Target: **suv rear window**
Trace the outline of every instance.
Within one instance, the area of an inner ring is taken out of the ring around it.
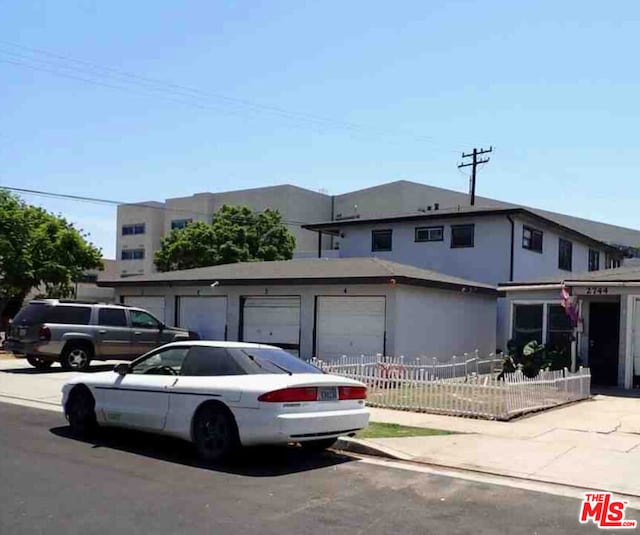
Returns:
[[[21,325],[43,323],[43,319],[48,307],[45,303],[31,303],[23,307],[13,319],[13,324],[23,324]]]
[[[89,323],[91,314],[91,307],[69,306],[56,306],[49,309],[46,315],[45,322],[48,323],[69,324],[80,325]]]

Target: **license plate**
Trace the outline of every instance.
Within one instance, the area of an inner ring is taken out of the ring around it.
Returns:
[[[319,392],[318,401],[336,401],[338,398],[338,389],[334,387],[319,387]]]
[[[26,336],[27,332],[27,328],[19,328],[18,331],[18,336],[22,337]]]

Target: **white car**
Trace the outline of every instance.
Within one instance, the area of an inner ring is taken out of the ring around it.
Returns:
[[[144,355],[132,362],[118,364],[113,371],[78,375],[63,386],[63,405],[65,414],[73,431],[80,434],[86,433],[98,426],[118,426],[166,434],[193,442],[202,458],[208,461],[221,459],[239,446],[297,442],[310,449],[323,449],[331,446],[339,435],[351,435],[368,425],[369,412],[365,405],[366,386],[358,381],[326,373],[277,347],[248,343],[203,341],[186,341],[167,344]]]

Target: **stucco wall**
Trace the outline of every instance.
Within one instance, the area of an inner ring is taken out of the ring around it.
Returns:
[[[343,231],[344,237],[340,239],[340,257],[369,257],[373,256],[423,268],[430,269],[475,281],[495,284],[509,279],[510,262],[510,225],[505,217],[498,217],[441,219],[417,223],[374,224],[370,225],[344,227]],[[475,223],[475,241],[473,248],[451,248],[451,225],[468,224]],[[371,252],[371,230],[393,228],[393,237],[392,252]],[[444,240],[439,242],[415,242],[415,228],[422,226],[437,226],[444,225]]]
[[[174,323],[176,296],[196,295],[205,296],[225,296],[227,300],[227,331],[229,340],[238,340],[241,296],[300,296],[301,308],[301,322],[300,355],[306,358],[313,354],[313,340],[315,296],[386,296],[386,354],[413,357],[425,354],[447,358],[456,353],[470,352],[477,349],[486,354],[495,350],[495,297],[469,295],[451,291],[402,286],[376,285],[329,285],[307,286],[288,285],[283,286],[162,287],[128,288],[116,289],[118,302],[121,295],[165,296],[165,316],[169,323]]]
[[[164,220],[164,203],[150,202],[142,204],[131,204],[118,206],[117,213],[116,253],[117,275],[138,275],[155,271],[153,261],[154,253],[160,246],[160,240],[163,234]],[[121,250],[126,249],[137,249],[142,247],[145,251],[145,256],[143,260],[121,260]],[[122,236],[122,225],[145,223],[145,234]]]
[[[448,291],[400,286],[397,290],[396,302],[397,318],[395,329],[395,352],[413,358],[419,356],[435,357],[441,360],[448,360],[454,355],[458,356],[478,350],[480,354],[486,356],[496,350],[496,298],[491,296]]]

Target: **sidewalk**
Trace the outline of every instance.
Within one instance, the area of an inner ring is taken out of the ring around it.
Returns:
[[[599,395],[590,400],[537,414],[512,422],[498,422],[378,409],[372,409],[372,421],[438,429],[461,433],[443,436],[371,439],[362,442],[399,459],[516,477],[640,496],[640,399],[605,396]]]

